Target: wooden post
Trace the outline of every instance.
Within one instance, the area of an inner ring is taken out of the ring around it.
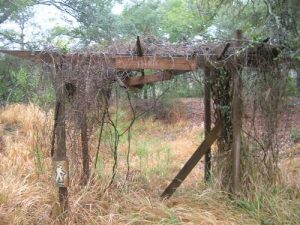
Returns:
[[[205,87],[204,88],[204,106],[205,116],[204,120],[205,130],[205,137],[206,139],[208,135],[211,130],[211,99],[210,101],[211,96],[211,92],[210,87],[211,89],[210,80],[210,69],[209,67],[205,67],[204,69],[204,73],[205,77],[204,82]],[[211,174],[211,148],[209,147],[205,155],[205,173],[204,171],[205,177],[205,182],[207,182],[210,180]]]
[[[57,110],[56,133],[56,140],[57,146],[53,156],[53,160],[55,163],[55,180],[58,187],[59,197],[59,201],[61,208],[62,212],[65,212],[68,208],[68,188],[67,190],[68,182],[68,167],[66,151],[66,142],[65,119],[65,92],[63,74],[62,68],[62,64],[56,65],[56,100],[59,106],[56,110]],[[64,169],[62,165],[66,165]]]
[[[85,110],[84,110],[81,115],[80,127],[81,133],[82,151],[82,155],[83,171],[82,182],[85,186],[87,184],[89,177],[90,172],[89,165],[89,153],[88,142],[87,123],[87,118]]]
[[[217,139],[223,125],[219,122],[217,122],[215,126],[212,130],[207,136],[206,138],[197,149],[176,176],[173,180],[161,195],[162,198],[167,198],[171,197],[171,196],[181,184],[196,165],[202,157],[207,151],[216,139]]]
[[[82,104],[87,102],[87,98],[86,100],[87,96],[86,95],[88,87],[87,86],[87,80],[89,79],[89,75],[87,73],[79,85],[79,89],[81,93],[79,97],[80,100],[77,104],[78,116],[79,120],[80,132],[81,139],[82,159],[82,169],[81,184],[86,185],[89,179],[90,174],[90,170],[89,166],[90,162],[89,151],[89,146],[88,144],[89,140],[88,136],[87,117],[87,113],[86,104]]]
[[[240,155],[241,155],[240,151],[241,147],[241,139],[242,117],[242,101],[241,90],[242,86],[241,81],[239,65],[238,66],[237,51],[234,57],[233,74],[233,88],[232,111],[232,119],[233,131],[232,154],[233,159],[232,184],[232,191],[234,195],[239,191],[240,183],[240,163],[241,159]],[[236,39],[235,45],[237,48],[241,45],[240,41],[242,38],[242,30],[237,30],[235,35]]]

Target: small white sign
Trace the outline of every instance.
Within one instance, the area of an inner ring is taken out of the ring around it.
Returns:
[[[55,178],[56,186],[61,187],[67,187],[69,182],[68,179],[69,179],[68,174],[68,162],[66,161],[54,161],[55,165]]]

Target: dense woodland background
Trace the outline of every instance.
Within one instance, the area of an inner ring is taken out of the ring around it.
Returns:
[[[231,39],[235,29],[241,29],[249,40],[260,42],[267,41],[273,44],[277,44],[283,47],[282,56],[288,56],[295,59],[289,73],[289,83],[288,90],[290,96],[300,95],[300,86],[299,59],[300,55],[299,44],[300,2],[296,0],[261,0],[257,1],[243,0],[215,0],[211,1],[199,0],[129,1],[93,0],[88,1],[74,0],[0,0],[0,44],[2,49],[40,50],[54,48],[64,51],[70,51],[95,46],[108,46],[114,41],[122,40],[124,42],[135,39],[138,35],[146,42],[179,42],[188,44],[197,41],[206,42]],[[30,65],[26,62],[2,55],[1,59],[0,80],[0,87],[1,104],[12,102],[22,102],[37,101],[37,88],[41,88],[41,72],[37,66]],[[33,19],[34,15],[41,5],[57,8],[62,12],[66,21],[65,25],[58,25],[49,30],[37,25]],[[200,84],[201,74],[193,78],[179,77],[174,81],[169,82],[171,86],[175,84],[177,88],[173,90],[172,96],[181,97],[192,97],[201,96],[203,92]],[[141,98],[148,98],[155,95],[155,88],[159,90],[159,85],[144,86],[143,92],[139,94]],[[44,97],[43,101],[52,101],[53,92],[49,91],[38,92],[40,99],[42,93]],[[112,11],[117,4],[121,9],[117,14]],[[5,24],[13,25],[13,29],[6,28]]]

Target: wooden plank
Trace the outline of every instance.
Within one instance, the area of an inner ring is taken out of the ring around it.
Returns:
[[[31,60],[35,62],[42,63],[40,62],[53,63],[53,60],[49,53],[40,51],[30,51],[12,50],[0,50],[1,53],[9,55],[23,59]],[[55,53],[53,53],[54,58],[58,59],[58,55]]]
[[[242,117],[242,113],[241,84],[241,80],[237,57],[236,54],[234,58],[233,79],[233,89],[232,112],[232,120],[233,132],[232,155],[233,160],[232,181],[232,191],[234,194],[238,192],[240,184],[240,163],[241,159],[240,159],[241,143],[241,139]],[[236,47],[240,47],[240,41],[242,38],[242,33],[239,29],[237,32],[236,30],[236,44],[235,42]]]
[[[205,84],[204,91],[204,106],[205,116],[204,121],[205,133],[205,137],[206,139],[208,135],[211,130],[211,93],[210,74],[210,69],[209,67],[205,67],[204,72],[204,86]],[[207,182],[210,180],[211,176],[211,148],[208,148],[208,149],[205,155],[205,166],[204,168],[205,182]]]
[[[179,75],[180,74],[188,72],[186,71],[162,71],[164,72],[160,72],[149,75],[144,76],[128,77],[124,80],[124,84],[127,86],[132,87],[140,85],[153,83],[161,81],[164,81],[172,79],[175,75]]]
[[[106,53],[75,53],[61,54],[57,52],[31,51],[5,50],[0,50],[0,53],[8,54],[17,57],[24,59],[32,60],[39,63],[46,63],[53,64],[55,60],[57,62],[62,58],[65,60],[63,61],[72,65],[81,64],[89,64],[92,66],[100,66],[107,65],[113,68],[115,62],[117,65],[116,69],[123,70],[139,70],[146,69],[169,70],[187,70],[191,71],[195,70],[199,67],[203,68],[206,66],[210,66],[213,64],[214,67],[224,66],[224,62],[212,62],[211,60],[207,60],[207,56],[215,56],[217,60],[221,60],[222,58],[231,47],[228,42],[225,46],[223,45],[217,48],[207,55],[203,54],[204,55],[199,54],[194,57],[191,55],[187,56],[183,55],[177,55],[173,54],[172,57],[164,57],[157,55],[144,55],[143,57],[135,56],[125,53],[114,54]],[[258,51],[258,49],[261,44],[260,44],[248,49],[246,58],[248,60],[242,60],[241,63],[247,66],[258,67],[262,59],[269,61],[273,60],[281,52],[275,47],[268,44],[264,44],[262,49]],[[289,57],[284,57],[286,58],[278,60],[278,63],[285,63],[295,61]],[[211,45],[206,48],[211,48]],[[138,60],[135,58],[141,58]],[[227,59],[231,61],[231,58]]]
[[[33,59],[37,56],[39,56],[41,52],[40,51],[36,51],[30,52],[30,51],[14,50],[0,50],[1,53],[6,54],[20,58],[27,59]]]
[[[115,60],[115,68],[119,70],[138,70],[143,69],[164,70],[178,70],[193,71],[197,69],[198,68],[198,64],[196,58],[174,57],[175,58],[165,57],[145,56],[141,57],[133,56],[131,57],[116,57]]]
[[[171,197],[171,196],[181,184],[203,156],[214,142],[217,139],[222,127],[222,125],[219,121],[212,130],[207,136],[205,139],[197,149],[186,163],[173,180],[161,195],[162,198],[167,198]]]
[[[53,59],[58,62],[61,57],[67,62],[72,64],[83,63],[89,63],[89,59],[92,59],[92,65],[100,65],[104,63],[112,63],[111,67],[112,66],[119,70],[140,70],[144,69],[165,70],[180,70],[193,71],[198,68],[198,63],[196,58],[188,58],[184,56],[172,57],[161,57],[153,55],[143,56],[142,57],[138,56],[122,55],[101,54],[91,53],[87,55],[83,53],[65,54],[60,55],[54,52],[50,53],[39,51],[33,51],[35,52],[27,51],[4,50],[0,50],[1,53],[8,54],[19,58],[32,60],[38,62],[53,63]]]

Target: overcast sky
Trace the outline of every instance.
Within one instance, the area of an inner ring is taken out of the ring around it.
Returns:
[[[35,36],[39,36],[46,33],[50,30],[57,26],[72,27],[76,27],[77,23],[75,19],[69,15],[63,13],[55,7],[53,6],[38,5],[33,7],[34,16],[29,22],[25,29],[25,40],[26,42],[30,40]],[[19,32],[20,30],[17,24],[10,22],[6,22],[0,25],[0,29],[11,29]],[[124,8],[122,4],[116,3],[112,10],[113,14],[121,14]]]

